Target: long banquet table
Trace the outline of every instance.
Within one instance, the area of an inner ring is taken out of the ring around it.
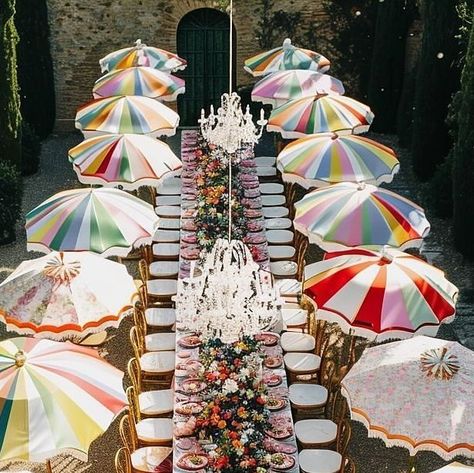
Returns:
[[[176,355],[175,388],[175,403],[174,422],[175,428],[173,444],[173,472],[178,473],[189,470],[180,469],[177,464],[180,458],[187,453],[196,451],[201,448],[195,437],[192,437],[193,423],[192,417],[184,416],[175,410],[181,403],[193,399],[192,395],[182,394],[182,382],[191,375],[188,371],[181,369],[183,361],[188,363],[199,358],[199,347],[193,348],[181,344],[182,338],[191,334],[181,327],[178,312],[176,328]],[[274,423],[276,427],[281,426],[293,426],[292,414],[288,398],[288,387],[285,369],[282,364],[273,369],[263,368],[263,381],[271,379],[282,379],[278,385],[271,387],[267,385],[269,397],[276,397],[285,399],[284,407],[277,411],[270,412],[270,423]],[[293,434],[288,437],[278,441],[268,438],[267,445],[276,451],[293,452],[294,466],[286,471],[293,473],[299,471],[296,440]],[[197,132],[190,130],[184,130],[182,134],[182,146],[183,170],[186,174],[186,166],[191,160],[196,147]],[[189,259],[189,245],[181,244],[180,265],[180,279],[188,277],[193,263]],[[269,356],[283,360],[281,345],[279,344],[263,348],[265,356]],[[193,206],[192,199],[182,199],[182,218],[189,220],[190,210]],[[268,256],[259,263],[263,269],[268,269]],[[182,231],[183,236],[188,235],[187,231]],[[259,179],[255,174],[255,179]]]

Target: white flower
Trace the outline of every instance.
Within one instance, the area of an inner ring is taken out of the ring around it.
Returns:
[[[226,379],[222,389],[224,393],[235,393],[239,389],[236,381],[231,379]]]

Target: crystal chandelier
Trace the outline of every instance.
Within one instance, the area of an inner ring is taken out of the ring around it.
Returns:
[[[192,270],[190,278],[179,280],[176,301],[177,320],[183,329],[200,333],[203,339],[219,338],[225,343],[231,343],[238,340],[243,336],[254,336],[262,331],[278,325],[281,321],[281,303],[272,282],[270,274],[260,270],[259,266],[253,261],[250,251],[241,241],[219,239],[201,264]],[[196,269],[199,275],[195,277]]]
[[[236,92],[226,93],[221,96],[221,105],[215,115],[213,106],[210,107],[210,114],[206,118],[204,109],[201,110],[200,126],[202,135],[206,141],[219,147],[232,154],[244,145],[250,145],[253,147],[261,137],[267,120],[264,119],[264,112],[262,108],[260,114],[260,118],[257,122],[258,127],[254,124],[248,104],[244,113],[241,107],[241,98]]]

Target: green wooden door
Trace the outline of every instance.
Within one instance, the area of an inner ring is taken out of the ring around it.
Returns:
[[[193,11],[184,16],[178,25],[177,42],[178,55],[187,60],[188,64],[186,70],[178,72],[180,76],[186,80],[186,93],[178,96],[178,111],[181,117],[180,124],[187,126],[197,126],[201,108],[208,110],[210,105],[218,106],[220,102],[220,96],[228,91],[229,73],[229,19],[228,15],[218,10],[206,8],[202,8]]]

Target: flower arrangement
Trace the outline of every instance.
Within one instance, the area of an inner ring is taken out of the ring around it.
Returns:
[[[264,433],[268,426],[269,412],[266,406],[267,398],[266,388],[262,381],[262,358],[259,342],[250,337],[244,337],[233,344],[225,344],[219,339],[208,340],[201,348],[199,359],[203,366],[202,375],[208,385],[205,392],[206,406],[197,419],[196,425],[200,440],[209,442],[213,447],[210,451],[208,471],[214,473],[266,473],[268,469],[268,455],[263,445]]]

